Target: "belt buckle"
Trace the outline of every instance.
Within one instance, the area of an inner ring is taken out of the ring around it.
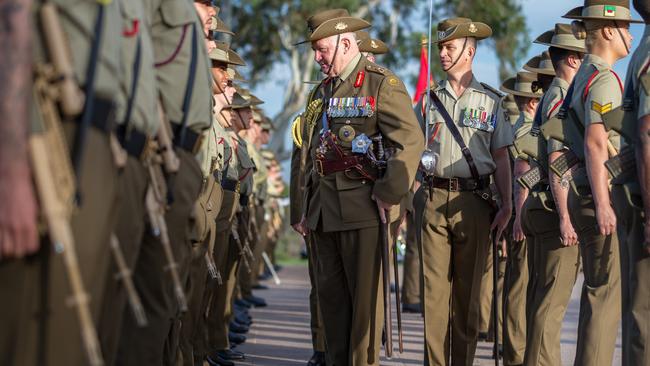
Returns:
[[[324,176],[323,166],[322,164],[322,160],[318,159],[316,161],[316,170],[317,172],[321,177]]]
[[[458,192],[459,190],[459,180],[456,178],[450,178],[448,182],[448,190],[451,192]]]

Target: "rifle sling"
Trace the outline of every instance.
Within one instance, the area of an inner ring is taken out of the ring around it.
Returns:
[[[470,150],[465,143],[457,127],[437,95],[432,91],[430,89],[429,94],[431,99],[440,113],[447,127],[450,131],[454,139],[461,149],[461,151],[469,167],[472,177],[477,181],[481,178]]]

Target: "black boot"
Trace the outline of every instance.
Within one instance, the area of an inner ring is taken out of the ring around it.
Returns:
[[[319,351],[315,351],[312,356],[308,362],[307,366],[326,366],[325,353]]]

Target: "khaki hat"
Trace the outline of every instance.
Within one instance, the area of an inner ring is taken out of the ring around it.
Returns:
[[[269,160],[276,160],[276,156],[272,151],[268,150],[263,150],[261,153],[261,155],[264,159]]]
[[[236,81],[242,83],[247,83],[248,81],[238,72],[236,68],[232,67],[228,67],[227,70],[230,80]]]
[[[444,20],[437,25],[437,35],[438,39],[435,43],[445,42],[450,40],[468,37],[476,38],[478,40],[484,39],[490,37],[492,34],[492,30],[487,24],[479,22],[474,22],[468,18],[457,18],[452,18]]]
[[[215,15],[211,17],[211,24],[210,31],[218,33],[223,33],[231,35],[235,35],[225,23],[225,22],[218,17],[219,11],[220,13],[220,8],[217,6],[212,6],[215,11]]]
[[[265,130],[271,131],[275,130],[274,126],[270,118],[266,116],[263,116],[263,120],[261,124],[262,129]]]
[[[501,85],[500,90],[506,93],[513,94],[511,95],[533,98],[539,98],[543,96],[543,93],[541,89],[539,89],[535,92],[533,92],[533,84],[537,82],[537,74],[528,72],[518,72],[516,77],[512,77],[508,79]]]
[[[263,101],[251,93],[250,90],[246,89],[239,85],[235,85],[235,87],[237,91],[245,100],[249,101],[251,106],[255,106],[259,105],[264,104],[264,101]]]
[[[254,123],[255,122],[261,124],[264,120],[264,113],[262,109],[261,109],[256,106],[252,106],[253,116]]]
[[[388,46],[380,40],[371,38],[370,35],[367,31],[358,31],[354,34],[356,34],[357,42],[360,52],[367,52],[378,55],[381,54],[385,54],[389,52]]]
[[[622,21],[632,23],[644,23],[644,21],[632,19],[629,4],[629,0],[585,0],[584,5],[573,9],[563,16],[562,18],[582,20],[607,20]]]
[[[572,26],[569,24],[556,23],[554,30],[547,31],[537,37],[533,43],[574,51],[584,53],[586,52],[586,47],[585,40],[580,40],[575,37],[572,31]]]
[[[211,60],[228,64],[242,66],[246,66],[246,64],[242,58],[234,51],[230,47],[228,43],[223,42],[215,41],[216,46],[208,55]]]
[[[530,59],[523,67],[524,70],[539,74],[547,75],[551,76],[555,76],[556,74],[548,51],[544,51],[543,53]]]
[[[235,92],[234,96],[233,96],[231,104],[224,107],[226,109],[230,108],[233,109],[239,109],[250,108],[251,106],[250,102],[245,99],[242,95],[237,92]]]
[[[307,20],[307,25],[311,34],[307,40],[297,43],[296,45],[315,41],[332,36],[356,31],[368,28],[372,25],[370,23],[360,18],[350,16],[349,12],[344,9],[332,9],[319,12],[311,16]]]

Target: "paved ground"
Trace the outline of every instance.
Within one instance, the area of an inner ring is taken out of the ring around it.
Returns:
[[[283,283],[278,287],[271,282],[267,283],[272,289],[261,291],[257,291],[257,295],[265,297],[269,305],[265,308],[252,310],[252,314],[255,322],[249,334],[247,343],[237,348],[247,354],[247,360],[237,365],[288,366],[305,365],[312,351],[309,323],[309,310],[308,305],[309,281],[306,267],[292,266],[284,269],[280,274]],[[404,330],[405,352],[401,355],[397,353],[391,360],[382,359],[381,365],[422,365],[423,349],[423,326],[421,316],[412,314],[404,314]],[[579,308],[580,282],[575,287],[570,306],[565,317],[562,336],[563,365],[572,365],[576,343],[576,334]],[[480,342],[478,346],[477,356],[474,365],[493,365],[494,361],[490,359],[492,344]],[[620,366],[620,329],[614,364]]]

